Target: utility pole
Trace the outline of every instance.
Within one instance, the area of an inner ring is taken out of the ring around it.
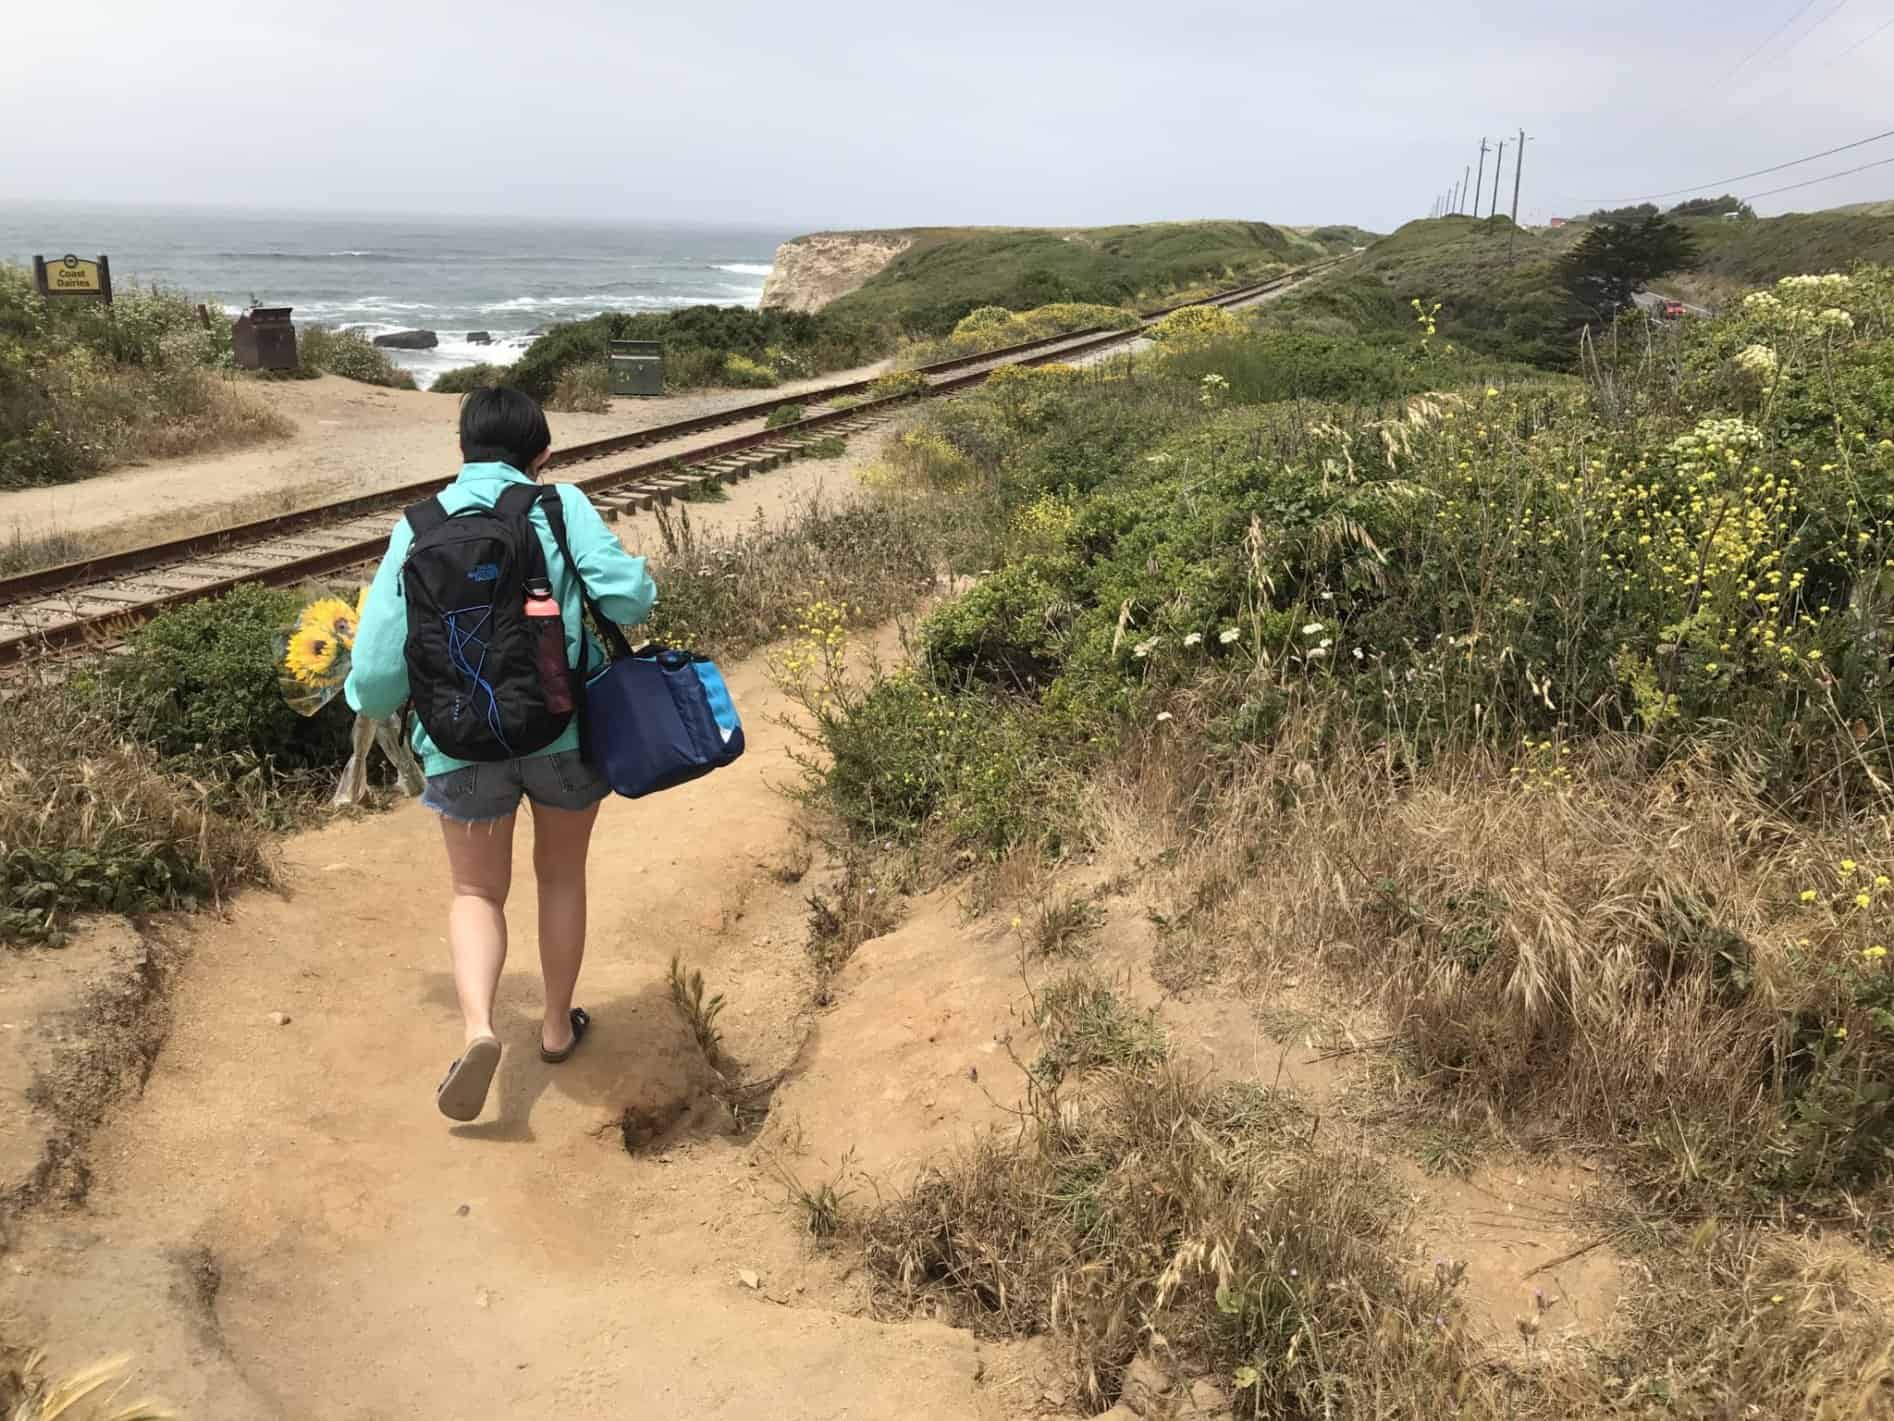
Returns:
[[[1471,177],[1471,165],[1465,165],[1461,186],[1461,200],[1456,207],[1456,213],[1461,213],[1464,208],[1466,195],[1469,190],[1468,183]]]
[[[1447,215],[1451,215],[1458,211],[1458,202],[1460,185],[1457,180],[1450,190]]]
[[[1483,136],[1480,143],[1479,164],[1479,169],[1473,190],[1473,209],[1472,216],[1477,220],[1479,215],[1478,210],[1480,195],[1483,189],[1484,162],[1489,149],[1487,141]]]
[[[1509,239],[1509,264],[1512,259],[1518,228],[1517,224],[1523,154],[1527,136],[1522,127],[1519,133],[1515,157],[1515,187],[1512,210],[1513,229]]]
[[[1498,146],[1495,173],[1495,182],[1491,209],[1488,216],[1496,214],[1503,160],[1506,141],[1502,139]]]

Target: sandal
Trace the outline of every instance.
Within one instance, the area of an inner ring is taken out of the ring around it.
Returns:
[[[446,1117],[461,1122],[472,1121],[480,1115],[501,1055],[501,1044],[494,1037],[481,1037],[468,1044],[463,1054],[453,1062],[437,1090],[437,1106]]]
[[[570,1058],[582,1040],[590,1024],[589,1014],[582,1008],[572,1008],[569,1017],[574,1037],[567,1046],[558,1051],[551,1051],[545,1047],[542,1040],[540,1047],[540,1059],[547,1064],[559,1064]]]

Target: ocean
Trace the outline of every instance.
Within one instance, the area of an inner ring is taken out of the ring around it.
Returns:
[[[610,310],[653,311],[703,304],[755,306],[778,245],[794,234],[786,230],[690,225],[611,225],[553,221],[314,214],[9,203],[0,205],[0,258],[28,264],[33,255],[108,255],[115,288],[155,282],[237,310],[252,303],[291,306],[295,323],[356,327],[371,335],[411,329],[434,329],[441,343],[433,350],[388,352],[424,386],[442,371],[485,360],[508,363],[546,326]],[[473,345],[465,337],[476,330],[490,333],[492,345]]]

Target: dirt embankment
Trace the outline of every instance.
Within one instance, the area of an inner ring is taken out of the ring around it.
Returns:
[[[833,301],[858,289],[913,244],[913,237],[902,233],[818,233],[793,239],[779,247],[760,302],[763,307],[813,313]]]

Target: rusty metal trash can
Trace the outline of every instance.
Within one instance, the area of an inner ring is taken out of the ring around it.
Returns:
[[[290,320],[292,307],[253,307],[240,315],[233,324],[233,344],[236,363],[245,370],[288,370],[297,368],[298,358],[295,329]]]

